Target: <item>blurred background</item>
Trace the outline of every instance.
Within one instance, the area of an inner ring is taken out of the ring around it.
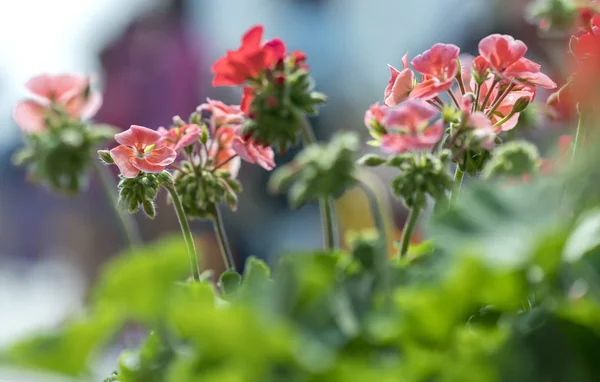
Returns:
[[[478,41],[490,33],[507,33],[525,41],[530,47],[529,57],[543,64],[546,73],[561,81],[545,42],[539,41],[536,29],[524,19],[525,0],[200,0],[21,0],[0,2],[0,208],[0,346],[34,328],[55,325],[81,306],[101,264],[124,248],[115,221],[97,180],[94,176],[85,195],[65,200],[27,182],[23,171],[11,165],[11,156],[21,144],[20,132],[10,118],[13,105],[24,95],[23,85],[28,78],[43,72],[93,74],[106,100],[96,120],[126,129],[133,123],[153,128],[168,124],[174,115],[186,116],[208,97],[238,104],[241,95],[234,89],[211,87],[210,65],[228,49],[237,48],[242,33],[254,24],[265,24],[266,38],[281,37],[291,50],[305,50],[318,89],[328,95],[330,99],[314,123],[319,139],[327,139],[336,130],[345,129],[365,133],[362,116],[369,105],[382,99],[389,74],[386,63],[401,67],[401,57],[408,51],[411,58],[438,42],[458,44],[465,53],[476,54]],[[257,166],[244,165],[240,176],[244,189],[236,214],[225,213],[225,223],[238,264],[251,254],[271,261],[282,252],[309,250],[321,246],[320,222],[316,205],[290,212],[285,197],[269,195],[264,188],[269,174]],[[364,196],[352,189],[337,202],[343,231],[367,228],[371,223]],[[170,232],[179,233],[176,217],[161,195],[158,220],[152,222],[142,216],[136,216],[146,242]],[[205,267],[219,269],[221,265],[210,225],[193,221],[192,228],[207,257]],[[406,214],[402,206],[387,195],[394,235],[398,237]],[[292,158],[294,151],[276,159],[279,165]],[[537,128],[535,139],[542,139],[547,132]],[[385,181],[387,173],[377,175]]]

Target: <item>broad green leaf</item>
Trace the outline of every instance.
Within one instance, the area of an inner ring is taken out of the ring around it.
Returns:
[[[563,259],[568,262],[575,262],[582,258],[586,254],[600,246],[600,209],[596,209],[585,214],[567,241],[563,253]]]
[[[173,290],[175,282],[183,280],[190,272],[187,252],[182,237],[175,236],[161,240],[116,258],[105,267],[94,293],[95,303],[98,309],[115,311],[124,317],[148,322],[158,319],[164,315],[169,296]]]

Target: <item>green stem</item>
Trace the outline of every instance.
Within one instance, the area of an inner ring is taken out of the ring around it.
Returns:
[[[420,214],[420,209],[415,206],[410,211],[406,222],[404,228],[401,241],[401,245],[400,250],[398,254],[398,258],[400,259],[406,255],[408,251],[413,233],[416,227],[417,222]]]
[[[475,100],[472,109],[472,113],[478,111],[480,98],[481,94],[481,85],[477,84],[477,86],[475,96]]]
[[[454,203],[458,197],[464,177],[465,173],[461,170],[459,166],[457,165],[454,177],[454,187],[451,193],[450,203]]]
[[[584,117],[583,119],[583,114],[580,110],[579,113],[578,123],[573,142],[572,161],[575,161],[577,153],[579,150],[582,143],[582,137],[583,133],[582,128]]]
[[[509,95],[516,85],[514,84],[510,84],[506,89],[498,98],[494,103],[491,108],[486,114],[486,115],[489,119],[495,112],[499,107],[504,99]]]
[[[496,123],[493,127],[498,127],[502,125],[511,119],[516,113],[515,114],[512,110],[510,113],[501,120]],[[511,130],[509,131],[514,131],[512,130]]]
[[[485,107],[486,108],[489,101],[494,90],[494,89],[500,81],[496,78],[494,78],[493,82],[489,89],[479,110],[481,111],[485,111]]]
[[[193,237],[180,199],[175,189],[172,185],[162,185],[169,193],[174,206],[175,210],[182,232],[186,245],[190,261],[191,273],[194,280],[199,281],[200,280],[199,265],[196,251]]]
[[[217,204],[213,203],[211,210],[213,216],[212,220],[215,231],[218,241],[224,264],[228,270],[236,271],[235,261],[232,254],[227,237],[225,230],[221,213],[219,208]]]
[[[93,160],[94,166],[98,173],[104,193],[108,199],[118,222],[119,230],[128,247],[133,248],[140,245],[141,241],[139,231],[137,225],[132,216],[118,207],[118,203],[116,195],[118,186],[107,167],[97,160]]]
[[[329,197],[324,197],[319,199],[319,203],[323,233],[323,241],[325,249],[330,250],[336,248],[337,246],[335,222],[335,211],[333,198]],[[304,146],[306,147],[316,143],[316,139],[310,123],[306,117],[303,114],[300,118],[302,122],[302,131]]]

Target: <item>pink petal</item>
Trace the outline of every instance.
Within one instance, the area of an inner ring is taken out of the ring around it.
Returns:
[[[254,26],[245,33],[242,38],[242,47],[259,47],[263,34],[265,28],[261,25]]]
[[[159,166],[164,168],[174,162],[177,156],[177,152],[173,149],[163,145],[163,146],[152,149],[149,154],[146,155],[144,159],[148,164],[153,165]]]
[[[413,89],[414,83],[414,74],[411,69],[406,69],[394,76],[392,73],[392,78],[390,78],[390,84],[388,84],[389,94],[387,87],[386,90],[385,105],[392,107],[397,105],[409,98],[410,94]],[[390,67],[390,71],[392,71],[393,67]],[[392,84],[391,82],[393,78],[394,82]]]
[[[122,175],[127,178],[135,178],[139,174],[140,170],[132,165],[130,160],[135,157],[135,151],[129,147],[121,145],[114,148],[110,151],[111,156],[118,167]]]
[[[452,87],[452,81],[441,82],[434,78],[435,79],[430,79],[419,84],[414,88],[409,97],[425,101],[430,100],[434,98],[444,92],[448,90]]]
[[[28,100],[17,103],[13,112],[13,118],[22,131],[29,133],[34,133],[42,131],[46,129],[45,120],[45,116],[48,110],[45,106],[31,100]]]
[[[27,89],[36,95],[45,98],[50,99],[53,93],[53,88],[52,79],[49,74],[44,74],[34,77],[27,81],[25,85]]]
[[[479,52],[491,65],[496,71],[502,72],[511,65],[523,57],[524,57],[528,49],[526,45],[521,40],[515,40],[512,36],[496,34],[493,34],[480,41],[479,48]]]
[[[403,65],[403,69],[408,69],[409,67],[409,62],[408,53],[407,53],[403,56],[402,61]]]
[[[115,139],[119,144],[139,148],[144,148],[150,145],[155,144],[161,139],[161,134],[154,130],[152,130],[142,126],[133,125],[127,130],[122,132],[115,135]]]
[[[129,159],[129,160],[131,164],[132,165],[136,168],[147,173],[157,173],[162,172],[165,168],[166,166],[159,165],[150,163],[146,159],[135,157],[133,157]]]

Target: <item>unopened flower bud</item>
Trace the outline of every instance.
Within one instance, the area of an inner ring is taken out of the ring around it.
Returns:
[[[109,165],[114,164],[114,161],[109,151],[107,150],[98,150],[97,153],[99,158],[104,164]]]
[[[514,114],[520,113],[524,111],[529,105],[531,101],[529,96],[523,96],[518,99],[513,106],[511,113]]]
[[[148,200],[144,200],[143,203],[143,208],[144,212],[150,219],[154,219],[156,216],[156,209],[154,204],[153,201]]]
[[[202,118],[200,114],[198,112],[194,112],[190,115],[189,122],[191,124],[200,125],[201,123]]]
[[[386,163],[387,159],[374,154],[367,154],[358,160],[357,164],[364,166],[372,167],[376,167]]]
[[[170,172],[169,172],[165,170],[157,174],[157,178],[159,182],[165,185],[169,185],[173,184],[173,177]]]
[[[206,124],[201,125],[201,127],[202,131],[199,138],[202,143],[202,144],[206,144],[208,141],[209,136],[209,132],[208,128]]]
[[[182,127],[187,125],[185,121],[178,115],[177,115],[173,117],[172,121],[174,126],[178,127]]]

